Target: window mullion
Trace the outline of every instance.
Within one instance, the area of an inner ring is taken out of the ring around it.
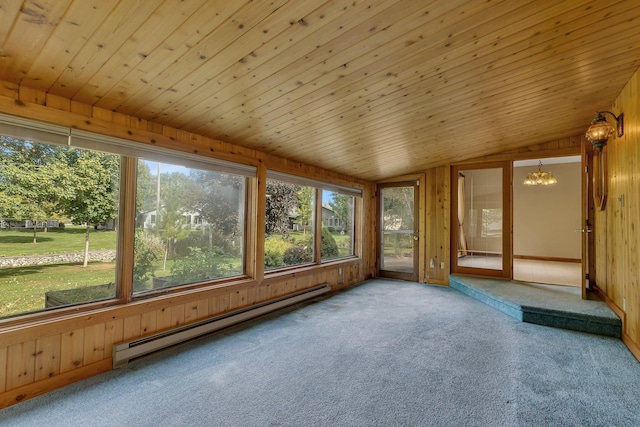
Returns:
[[[119,209],[118,240],[117,279],[116,277],[117,289],[116,297],[127,302],[132,301],[132,288],[134,260],[134,240],[136,208],[136,191],[137,159],[129,157],[122,157],[121,164],[121,176]]]
[[[318,264],[321,263],[321,259],[322,255],[321,251],[322,247],[322,237],[321,239],[322,231],[322,188],[316,188],[315,193],[314,228],[315,232],[314,239],[314,263]]]

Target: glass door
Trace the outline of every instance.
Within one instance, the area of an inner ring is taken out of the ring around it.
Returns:
[[[512,273],[512,256],[511,183],[512,167],[511,162],[502,162],[489,164],[457,166],[453,168],[452,181],[452,241],[451,248],[452,272],[457,273],[484,276],[499,277],[511,279]]]
[[[418,207],[418,186],[417,182],[405,183],[381,184],[379,188],[379,212],[378,261],[380,276],[413,281],[418,281],[418,244],[419,236],[417,211]]]

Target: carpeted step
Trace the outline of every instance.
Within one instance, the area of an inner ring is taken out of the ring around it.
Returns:
[[[619,338],[621,334],[621,321],[613,311],[602,301],[582,300],[580,296],[579,289],[521,282],[517,282],[452,275],[450,279],[450,286],[455,289],[496,309],[520,321],[536,324]]]

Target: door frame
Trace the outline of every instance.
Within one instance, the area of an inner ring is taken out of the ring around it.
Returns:
[[[587,299],[587,290],[594,290],[596,284],[595,259],[595,214],[596,204],[606,202],[606,189],[596,189],[598,183],[595,174],[599,172],[594,166],[594,148],[583,138],[581,146],[582,202],[582,236],[581,242],[582,246],[582,264],[581,291],[582,299]]]
[[[420,225],[421,221],[420,214],[420,179],[407,180],[390,182],[381,182],[376,185],[376,234],[375,238],[376,246],[376,264],[377,276],[382,277],[417,282],[419,277],[420,267],[419,263],[420,257],[420,237],[421,229]],[[413,242],[413,273],[396,272],[391,270],[384,270],[381,268],[382,264],[382,235],[383,231],[381,215],[382,213],[382,189],[387,188],[407,187],[412,186],[414,190],[414,219]]]
[[[513,161],[507,161],[487,162],[453,165],[451,175],[451,209],[450,213],[451,235],[450,251],[451,273],[476,276],[491,277],[512,280],[513,270],[513,206],[512,202],[513,186]],[[502,182],[503,214],[502,221],[503,225],[502,234],[502,270],[487,269],[459,266],[457,262],[458,256],[459,229],[458,225],[458,174],[467,170],[490,169],[502,168]]]

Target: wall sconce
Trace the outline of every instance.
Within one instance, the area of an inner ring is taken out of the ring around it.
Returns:
[[[591,125],[586,132],[586,138],[591,142],[595,149],[601,152],[604,146],[606,146],[609,137],[614,133],[614,129],[606,120],[604,114],[610,114],[616,121],[616,127],[617,137],[622,137],[624,134],[624,113],[622,113],[618,116],[608,111],[598,111],[596,117],[592,120]]]

